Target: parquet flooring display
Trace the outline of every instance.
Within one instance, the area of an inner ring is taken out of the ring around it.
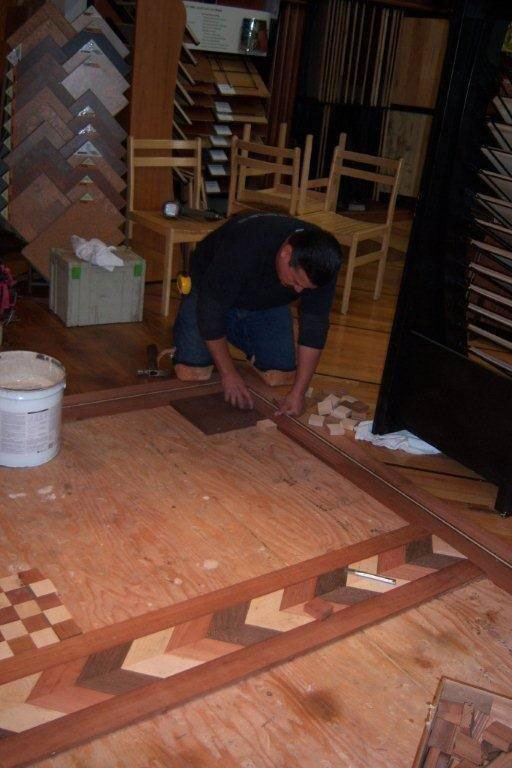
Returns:
[[[63,604],[52,582],[37,569],[30,569],[0,578],[0,660],[8,658],[56,643],[64,639],[80,634],[81,630],[76,624],[68,610]]]
[[[125,59],[129,50],[118,35],[103,19],[95,8],[78,17],[73,27],[49,0],[8,39],[14,47],[8,57],[11,67],[7,76],[8,119],[3,122],[8,135],[4,145],[3,159],[9,170],[8,176],[3,174],[3,187],[0,202],[2,213],[28,243],[24,252],[43,276],[47,276],[49,247],[59,245],[49,239],[54,236],[61,245],[69,246],[69,238],[78,229],[89,232],[90,236],[103,237],[111,244],[118,244],[122,238],[120,230],[125,218],[118,212],[125,208],[124,195],[126,166],[124,162],[126,132],[113,117],[129,102],[123,94],[130,86],[125,77],[131,70]],[[97,230],[86,221],[87,213],[97,215]]]
[[[346,754],[355,768],[409,768],[420,736],[427,702],[442,671],[478,682],[484,672],[491,687],[506,688],[511,662],[504,639],[512,616],[511,597],[490,583],[460,549],[418,523],[406,524],[390,503],[379,501],[277,430],[263,433],[253,426],[218,434],[204,435],[162,400],[162,406],[64,423],[60,456],[29,474],[0,469],[0,481],[6,493],[0,548],[1,568],[48,562],[47,574],[86,633],[0,663],[0,764],[25,766],[52,752],[51,768],[70,768],[74,764],[141,766],[218,765],[219,753],[229,768],[251,761],[255,766],[335,764]],[[158,716],[59,756],[54,753],[178,704],[172,715]],[[257,676],[206,697],[202,694],[256,672]],[[181,386],[176,396],[189,398],[193,389]],[[201,395],[216,386],[197,386]],[[232,738],[234,728],[248,738]],[[51,525],[52,537],[39,534]],[[284,665],[282,660],[305,653]]]

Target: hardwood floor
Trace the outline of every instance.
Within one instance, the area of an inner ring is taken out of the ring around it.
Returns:
[[[46,298],[19,297],[16,322],[8,326],[4,334],[4,349],[24,348],[44,352],[58,358],[66,366],[68,377],[67,394],[94,390],[135,383],[137,369],[146,366],[146,345],[154,342],[161,348],[170,346],[172,324],[179,302],[174,286],[170,318],[162,318],[159,312],[161,285],[149,284],[147,289],[143,323],[65,328],[59,319],[48,311]],[[315,385],[328,390],[340,385],[370,405],[371,409],[375,408],[403,267],[403,258],[411,226],[410,214],[399,213],[395,224],[382,295],[379,301],[373,301],[373,289],[377,268],[375,263],[357,269],[354,276],[352,295],[348,314],[340,315],[341,291],[337,293],[331,318],[331,326],[327,343],[314,381]],[[492,512],[497,489],[460,464],[444,456],[413,457],[400,451],[393,452],[367,445],[368,453],[402,472],[407,479],[455,505],[465,515],[512,541],[512,524]]]

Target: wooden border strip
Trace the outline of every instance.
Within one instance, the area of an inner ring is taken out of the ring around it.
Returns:
[[[429,575],[345,609],[328,617],[285,632],[143,687],[129,692],[21,733],[0,740],[0,763],[3,768],[21,768],[41,759],[70,748],[157,713],[162,712],[278,664],[326,644],[347,636],[469,583],[483,574],[472,562],[462,561]]]
[[[492,534],[482,529],[470,521],[461,521],[459,515],[446,504],[402,477],[395,471],[370,457],[350,439],[339,437],[337,447],[294,418],[280,417],[274,419],[278,425],[278,429],[331,468],[410,523],[416,523],[435,533],[451,544],[479,566],[495,584],[512,594],[512,555],[510,547]],[[261,411],[272,419],[276,406],[264,396],[250,388]]]
[[[97,630],[93,630],[46,647],[20,654],[4,660],[0,664],[0,685],[59,664],[67,663],[90,653],[100,652],[114,645],[123,643],[199,617],[219,610],[231,603],[246,601],[284,587],[299,583],[323,573],[362,560],[389,549],[393,549],[428,534],[425,529],[417,525],[407,525],[393,531],[316,557],[239,583],[162,609],[158,609]]]

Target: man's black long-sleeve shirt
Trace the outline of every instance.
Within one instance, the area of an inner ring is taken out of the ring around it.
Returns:
[[[299,294],[294,289],[281,285],[276,270],[276,257],[279,250],[291,234],[300,230],[313,230],[318,228],[298,219],[276,213],[250,212],[236,215],[210,234],[198,245],[191,258],[191,281],[198,291],[198,322],[200,333],[205,340],[215,340],[226,336],[226,315],[230,308],[257,310],[286,305],[300,297],[299,332],[299,345],[321,349],[325,344],[329,323],[329,313],[336,285],[336,276],[324,287],[313,289],[306,289]]]

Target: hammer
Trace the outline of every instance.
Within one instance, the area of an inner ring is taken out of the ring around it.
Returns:
[[[170,378],[171,374],[169,371],[166,371],[159,368],[159,359],[163,356],[158,354],[158,347],[154,344],[147,345],[148,368],[144,369],[139,369],[137,372],[137,376],[155,377],[164,378]],[[164,351],[169,353],[169,349]]]

